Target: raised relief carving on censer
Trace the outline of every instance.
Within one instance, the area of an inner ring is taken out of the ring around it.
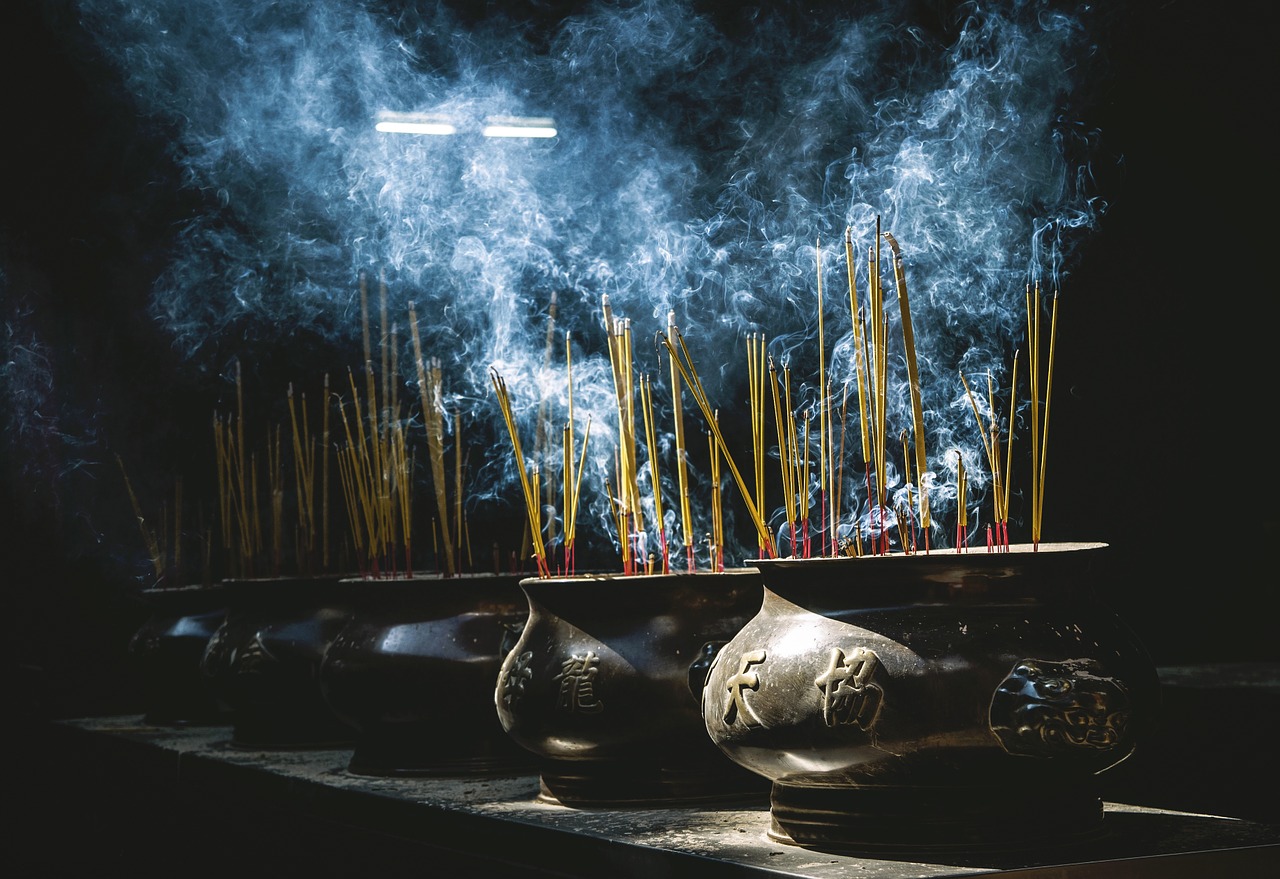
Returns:
[[[856,647],[846,655],[840,648],[832,648],[826,669],[815,680],[815,685],[822,694],[823,720],[828,727],[855,724],[864,731],[871,731],[879,716],[884,697],[883,688],[872,680],[880,664],[879,656],[871,649]]]
[[[503,679],[503,687],[502,698],[505,704],[509,707],[513,706],[524,696],[527,685],[532,676],[532,671],[529,667],[533,655],[533,651],[527,651],[520,654],[511,665],[509,670]]]
[[[1100,664],[1090,659],[1051,661],[1027,658],[1017,662],[993,695],[990,711],[989,725],[1007,752],[1030,756],[1047,756],[1074,751],[1104,751],[1120,746],[1127,730],[1131,708],[1127,688],[1116,679],[1103,675]]]
[[[553,678],[560,682],[558,707],[570,712],[594,714],[603,710],[603,702],[597,699],[594,690],[595,679],[598,672],[597,664],[600,657],[592,651],[588,651],[583,654],[574,654],[568,659],[562,661],[562,671]]]
[[[729,678],[726,686],[727,692],[723,720],[729,726],[739,719],[748,727],[764,725],[746,701],[744,690],[758,690],[760,683],[759,673],[751,670],[752,666],[762,664],[766,658],[766,650],[753,650],[745,652],[740,656],[737,673]]]

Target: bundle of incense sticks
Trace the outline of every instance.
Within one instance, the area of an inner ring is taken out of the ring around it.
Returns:
[[[347,443],[338,453],[339,473],[345,497],[351,533],[363,575],[377,577],[412,574],[411,521],[412,462],[408,454],[403,424],[399,418],[374,419],[372,412],[368,429],[363,418],[360,396],[353,372],[349,371],[353,416],[349,419],[346,405],[340,402],[338,409]],[[404,551],[402,569],[398,549],[401,545]]]
[[[444,548],[443,574],[450,577],[457,572],[453,540],[449,525],[449,506],[447,497],[444,456],[443,402],[442,393],[441,366],[437,359],[433,359],[429,368],[424,361],[416,311],[414,303],[410,301],[409,308],[411,331],[420,396],[435,496],[441,542]],[[455,451],[460,466],[461,454]],[[460,492],[457,501],[461,503]]]
[[[348,383],[351,394],[351,416],[341,397],[336,400],[346,442],[337,452],[340,480],[346,505],[350,537],[361,573],[368,577],[412,576],[413,571],[412,522],[413,460],[409,450],[398,392],[399,348],[397,325],[389,321],[385,277],[380,277],[380,347],[381,387],[374,367],[368,304],[367,273],[360,273],[360,287],[365,394],[363,401],[354,371],[348,368]]]
[[[987,372],[989,421],[985,429],[972,391],[962,373],[960,379],[979,427],[979,433],[991,473],[993,506],[993,535],[989,542],[993,546],[1008,546],[1009,490],[1011,483],[1014,414],[1016,406],[1016,396],[1011,393],[1008,423],[1010,427],[1006,443],[1006,457],[1002,462],[1000,454],[1000,431],[992,375]],[[1018,352],[1015,352],[1013,364],[1013,384],[1016,388]]]
[[[540,497],[539,473],[536,463],[530,473],[527,469],[515,418],[511,405],[509,392],[505,381],[498,371],[490,367],[490,377],[511,442],[520,479],[533,545],[533,554],[541,577],[550,577],[550,572],[543,537]]]
[[[674,324],[669,324],[667,333],[659,337],[702,413],[712,434],[714,447],[728,465],[756,531],[758,540],[764,547],[769,557],[775,557],[776,553],[771,536],[763,518],[755,504],[720,430],[716,411],[709,402],[697,371],[690,356],[683,336]]]
[[[891,528],[888,498],[888,430],[889,318],[882,272],[881,241],[889,246],[911,410],[911,429],[900,431],[904,503],[898,503],[892,513],[903,552],[930,551],[932,528],[928,480],[929,476],[922,394],[904,259],[895,236],[881,227],[877,216],[874,241],[867,251],[867,291],[865,304],[860,302],[851,228],[846,228],[844,241],[852,332],[852,380],[856,385],[857,414],[867,493],[869,553],[889,553]],[[757,510],[765,507],[759,478],[762,428],[761,358],[765,358],[773,406],[785,518],[791,555],[804,558],[813,554],[810,458],[812,419],[817,419],[817,529],[823,536],[817,553],[863,555],[862,529],[854,526],[850,540],[840,539],[845,435],[850,379],[844,382],[840,404],[840,437],[835,438],[835,393],[826,372],[825,314],[821,239],[815,245],[818,348],[818,403],[799,414],[792,403],[792,376],[789,362],[783,361],[780,370],[754,336],[748,338],[748,380],[751,411],[753,460],[757,462]],[[1041,538],[1048,417],[1052,383],[1057,300],[1054,296],[1043,398],[1039,373],[1046,361],[1040,343],[1042,309],[1038,285],[1027,293],[1027,332],[1034,366],[1030,384],[1032,423],[1032,542],[1037,546]],[[988,423],[984,423],[964,375],[961,380],[978,422],[993,485],[993,547],[1007,547],[1012,457],[1012,426],[1017,407],[1018,355],[1015,351],[1008,420],[1010,431],[1002,454],[994,386],[988,373]],[[968,546],[968,474],[961,463],[958,472],[957,548]]]
[[[615,478],[618,490],[613,511],[621,548],[623,573],[642,572],[644,561],[635,556],[645,530],[644,516],[640,492],[635,417],[635,382],[633,369],[631,324],[628,319],[615,317],[607,293],[602,298],[602,312],[611,366],[618,422],[618,441],[615,458]]]

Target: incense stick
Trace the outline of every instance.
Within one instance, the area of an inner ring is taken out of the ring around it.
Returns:
[[[921,526],[927,537],[930,526],[928,495],[924,482],[926,470],[925,430],[923,416],[922,397],[906,280],[902,257],[897,241],[891,233],[883,233],[893,252],[893,263],[900,309],[913,419],[915,452]]]
[[[755,501],[758,510],[765,510],[765,449],[764,426],[765,417],[764,394],[766,345],[763,334],[752,334],[747,336],[747,352],[752,443],[755,481]],[[765,549],[764,541],[757,539],[757,551],[763,556]]]
[[[164,570],[164,559],[152,529],[147,526],[146,521],[126,470],[122,457],[117,453],[117,460],[139,529],[149,552],[153,568],[158,582],[162,581]]]
[[[673,415],[677,462],[678,487],[681,507],[682,537],[686,550],[688,571],[692,571],[696,568],[693,552],[694,540],[693,536],[688,473],[688,462],[684,428],[681,381],[674,351],[668,347],[669,365],[673,402]],[[668,335],[675,329],[675,311],[669,311],[667,323]]]
[[[661,492],[661,485],[652,400],[651,379],[646,375],[640,378],[640,388],[643,418],[645,429],[648,459],[653,496],[654,512],[662,561],[663,573],[667,573],[669,568]]]
[[[815,243],[818,326],[819,370],[818,390],[819,394],[819,477],[818,490],[820,510],[825,517],[826,511],[828,483],[828,457],[830,453],[827,426],[827,388],[825,364],[824,310],[823,305],[821,250],[820,237]],[[826,528],[821,531],[823,548],[827,539]],[[821,549],[819,555],[825,555],[825,549]]]

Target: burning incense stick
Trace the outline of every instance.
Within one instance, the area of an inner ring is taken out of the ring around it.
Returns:
[[[259,505],[259,499],[258,472],[256,464],[256,453],[250,455],[250,475],[252,506],[252,535],[253,539],[250,552],[255,555],[261,550],[263,543],[261,528],[262,522]]]
[[[183,476],[177,476],[175,482],[174,521],[173,559],[173,568],[175,572],[182,572],[182,554],[183,532],[182,527],[183,505]]]
[[[236,359],[235,364],[236,398],[237,402],[236,435],[234,454],[239,503],[239,514],[242,562],[250,565],[254,550],[252,530],[252,522],[249,511],[248,485],[245,469],[245,457],[242,374],[240,361]]]
[[[765,418],[764,395],[766,346],[763,334],[753,334],[747,336],[747,353],[753,458],[755,481],[755,502],[758,510],[765,510],[765,447],[764,426]],[[757,551],[763,556],[765,549],[764,541],[757,540]]]
[[[724,538],[723,525],[722,484],[720,457],[712,430],[707,432],[711,480],[711,521],[712,525],[710,547],[710,565],[712,571],[723,571],[722,559]],[[718,430],[718,409],[712,415]]]
[[[653,494],[654,512],[662,563],[662,573],[669,573],[669,568],[661,492],[661,486],[652,400],[651,379],[646,375],[640,378],[640,388],[643,418],[645,429],[648,460]]]
[[[805,510],[801,506],[800,494],[807,491],[807,485],[802,479],[803,472],[796,417],[791,391],[791,373],[789,361],[784,361],[782,374],[786,415],[786,426],[787,458],[791,468],[789,479],[792,509],[791,524],[791,540],[792,556],[797,555],[797,547],[804,529]]]
[[[430,406],[423,412],[428,432],[428,448],[433,482],[437,499],[437,512],[440,517],[441,537],[445,550],[445,576],[451,576],[458,571],[454,554],[453,530],[449,527],[447,485],[444,464],[444,430],[443,423],[444,407],[442,387],[442,368],[439,359],[433,358],[427,373],[427,385],[425,391]]]
[[[469,456],[469,449],[465,457],[462,453],[463,445],[463,420],[460,412],[455,410],[453,422],[454,426],[455,467],[454,492],[454,519],[455,553],[454,557],[456,566],[461,569],[461,561],[464,523],[463,518],[463,476]]]
[[[839,527],[840,518],[843,514],[843,502],[845,447],[849,393],[849,381],[846,379],[842,387],[842,394],[840,420],[840,434],[838,448],[835,456],[836,466],[836,472],[834,477],[833,524],[833,554],[839,554],[840,550]]]
[[[914,528],[914,519],[911,510],[911,487],[912,483],[911,472],[911,458],[909,450],[908,432],[903,429],[900,433],[900,440],[902,448],[904,475],[904,484],[907,496],[907,504],[905,510],[899,510],[899,522],[905,516]],[[903,552],[911,552],[915,550],[915,543],[914,538],[910,545],[903,543]]]
[[[1016,418],[1016,393],[1019,356],[1020,352],[1015,350],[1010,388],[1010,399],[1008,421],[1008,436],[1006,440],[1006,463],[1001,477],[1003,481],[1003,497],[1001,501],[1001,526],[1003,543],[1006,547],[1010,544],[1008,528],[1013,459],[1012,455]]]
[[[158,544],[153,530],[147,525],[121,456],[117,454],[117,461],[138,526],[149,553],[157,582],[162,580],[164,572],[164,557]]]
[[[570,505],[570,524],[568,532],[568,544],[572,549],[576,536],[577,512],[580,498],[582,474],[585,468],[585,462],[592,421],[589,414],[584,433],[584,437],[573,488],[572,501]]]
[[[567,387],[567,408],[568,416],[564,426],[563,449],[563,493],[562,508],[563,512],[564,558],[566,574],[572,570],[572,553],[573,547],[570,541],[570,532],[572,525],[570,508],[572,503],[574,484],[574,394],[572,360],[571,334],[566,330],[565,337],[565,356]]]
[[[330,414],[332,407],[329,386],[329,374],[325,372],[324,381],[324,404],[321,447],[322,463],[322,566],[324,570],[328,571],[330,562],[329,547],[329,455],[330,433]]]
[[[353,542],[363,570],[367,555],[376,554],[376,524],[369,487],[373,480],[372,473],[368,472],[368,461],[364,451],[363,427],[353,373],[348,369],[349,382],[352,389],[356,414],[358,441],[352,431],[345,405],[340,402],[339,410],[347,445],[338,454],[339,470]]]
[[[926,548],[930,526],[928,495],[924,482],[926,470],[925,430],[924,426],[921,390],[905,273],[898,243],[891,233],[883,232],[893,252],[893,263],[901,316],[913,419],[920,516],[921,527],[925,534]]]
[[[268,430],[268,476],[271,505],[271,537],[273,574],[280,576],[283,553],[283,502],[284,496],[281,439],[281,429],[278,425],[274,431]]]
[[[287,399],[290,418],[297,506],[300,558],[307,558],[314,546],[314,450],[307,425],[305,393],[302,397],[303,418],[300,424],[295,403],[293,384],[289,383],[287,390]]]
[[[552,439],[551,434],[550,400],[543,394],[539,402],[535,424],[535,436],[534,459],[539,465],[550,464]],[[550,294],[545,335],[543,369],[549,371],[554,353],[555,330],[558,308],[556,291],[552,290]],[[549,507],[554,507],[554,482],[548,478],[546,486],[545,504]],[[553,516],[547,523],[547,533],[543,540],[554,539],[555,520]]]
[[[862,456],[866,466],[871,467],[870,440],[868,428],[867,399],[868,369],[867,346],[863,314],[858,302],[852,242],[852,230],[847,226],[845,236],[845,243],[851,320],[852,324],[855,366],[859,407]]]
[[[768,367],[778,443],[783,497],[788,528],[792,543],[792,555],[795,556],[795,500],[794,475],[791,462],[792,432],[788,430],[788,425],[794,425],[790,417],[784,422],[779,387],[779,381],[773,360],[771,356],[768,360]],[[788,409],[790,402],[788,393],[787,397]]]
[[[804,420],[804,433],[801,477],[799,481],[800,489],[800,501],[802,505],[802,511],[800,516],[803,552],[804,557],[810,557],[810,512],[811,508],[810,491],[810,427],[812,416],[812,409],[805,411]]]
[[[380,409],[382,413],[381,426],[385,432],[391,421],[389,414],[392,410],[391,399],[394,393],[395,384],[391,379],[391,352],[395,346],[387,344],[389,333],[394,342],[394,330],[388,331],[388,290],[385,277],[385,271],[379,270],[379,300],[380,316],[379,331],[382,377],[381,389],[382,395]]]
[[[1002,504],[1003,494],[1000,487],[1001,464],[999,454],[999,435],[993,414],[989,427],[984,427],[983,422],[972,391],[964,375],[960,372],[960,378],[979,429],[979,434],[992,476],[993,484],[993,522],[1000,522],[1004,513]]]
[[[1057,294],[1052,299],[1050,338],[1047,366],[1043,424],[1040,423],[1039,374],[1042,362],[1040,348],[1040,319],[1041,311],[1040,288],[1037,280],[1034,292],[1034,300],[1029,288],[1027,296],[1028,333],[1030,343],[1032,430],[1032,542],[1037,549],[1040,541],[1043,515],[1043,494],[1050,396],[1052,385],[1054,352],[1056,340]]]
[[[818,324],[819,376],[818,386],[819,396],[819,471],[818,494],[820,511],[824,516],[827,508],[828,474],[828,459],[830,452],[828,437],[827,387],[825,365],[824,313],[822,283],[821,246],[820,237],[815,243]],[[826,541],[826,528],[821,530],[823,547]],[[820,549],[820,555],[825,555],[825,549]]]
[[[995,393],[991,371],[987,371],[988,396],[988,404],[990,415],[989,429],[991,436],[991,447],[995,453],[994,469],[992,474],[993,496],[995,512],[994,521],[996,542],[1002,551],[1008,545],[1007,532],[1008,507],[1006,502],[1009,480],[1006,473],[1011,462],[1012,444],[1008,443],[1008,456],[1004,464],[999,457],[1000,435]]]
[[[673,404],[673,415],[677,462],[678,485],[681,508],[682,537],[686,550],[688,571],[693,571],[695,567],[693,547],[694,541],[693,537],[687,462],[688,462],[684,428],[681,383],[678,365],[673,351],[668,348]],[[670,335],[675,327],[675,314],[672,310],[668,315],[667,328]]]
[[[391,468],[394,478],[394,495],[399,501],[398,506],[401,536],[404,549],[405,577],[412,577],[412,461],[408,453],[402,421],[398,417],[391,421]]]

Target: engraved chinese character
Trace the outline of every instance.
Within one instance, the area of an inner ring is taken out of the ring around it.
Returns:
[[[597,700],[594,693],[594,680],[598,671],[595,665],[600,658],[591,650],[582,655],[575,654],[562,662],[562,670],[554,679],[560,681],[560,686],[558,706],[572,712],[597,713],[603,710],[603,703]]]
[[[532,676],[532,670],[528,667],[533,655],[532,651],[527,651],[520,654],[512,664],[504,679],[503,686],[503,700],[506,705],[511,706],[523,696],[528,682]]]
[[[883,689],[871,681],[879,663],[879,658],[872,650],[858,647],[847,656],[838,648],[832,649],[827,669],[815,679],[815,684],[823,694],[823,717],[827,726],[856,723],[863,730],[870,730],[877,720],[883,701]]]
[[[751,666],[763,663],[767,653],[763,650],[754,650],[742,654],[739,660],[739,672],[727,681],[728,698],[723,718],[726,724],[731,724],[740,716],[746,726],[761,726],[762,722],[746,702],[743,689],[758,690],[760,682],[758,673],[750,670]]]

